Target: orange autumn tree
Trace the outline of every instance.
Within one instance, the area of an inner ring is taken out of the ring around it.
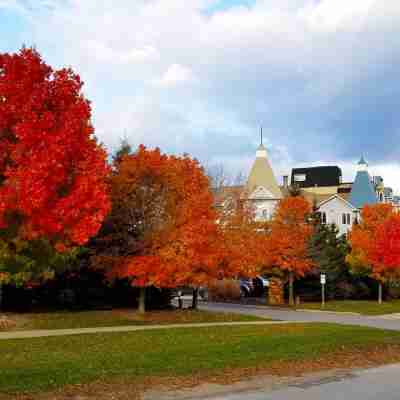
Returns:
[[[311,213],[311,206],[303,197],[297,196],[286,198],[280,201],[271,223],[271,230],[267,248],[270,267],[276,269],[285,276],[289,283],[289,304],[293,306],[294,302],[293,284],[296,277],[301,277],[311,270],[313,264],[309,254],[308,248],[313,229],[312,225],[307,221]]]
[[[378,204],[374,205],[367,205],[362,209],[361,216],[361,222],[353,226],[352,230],[349,235],[349,242],[352,250],[345,260],[348,262],[353,273],[365,274],[377,280],[379,287],[378,302],[382,304],[382,286],[386,279],[385,273],[386,269],[380,258],[376,256],[375,250],[379,239],[380,228],[393,214],[393,207],[389,204]]]
[[[257,276],[261,271],[265,263],[265,254],[266,242],[268,239],[268,228],[265,223],[260,223],[255,220],[254,209],[251,204],[243,202],[239,199],[232,200],[234,204],[230,207],[221,210],[219,216],[219,226],[221,241],[219,249],[220,253],[218,272],[217,278],[234,278],[239,277],[252,278]]]
[[[176,174],[181,185],[182,191],[181,199],[176,202],[177,211],[174,229],[169,231],[166,241],[167,245],[160,248],[160,257],[163,263],[168,266],[173,284],[181,286],[189,286],[193,288],[193,297],[192,308],[197,309],[198,287],[207,284],[217,275],[216,267],[219,263],[220,257],[220,236],[217,228],[216,217],[213,201],[213,196],[210,190],[209,179],[197,161],[186,156],[175,160]]]
[[[104,239],[113,245],[103,247],[114,248],[112,252],[96,259],[109,267],[109,275],[122,278],[130,278],[133,285],[140,287],[139,311],[144,312],[145,306],[145,287],[153,285],[159,287],[174,287],[185,284],[195,286],[207,280],[214,263],[214,255],[207,250],[215,240],[216,228],[212,196],[209,190],[209,182],[198,162],[186,156],[178,157],[162,154],[159,149],[149,150],[142,146],[133,154],[123,156],[115,165],[115,170],[111,179],[112,211],[107,222],[109,234]]]

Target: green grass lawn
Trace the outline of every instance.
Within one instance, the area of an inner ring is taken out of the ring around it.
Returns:
[[[188,328],[121,333],[84,335],[13,340],[0,340],[0,393],[36,392],[59,388],[65,385],[126,378],[134,380],[150,376],[182,377],[197,373],[211,373],[228,368],[268,366],[272,361],[303,360],[320,359],[323,355],[330,357],[337,351],[349,351],[362,350],[379,345],[400,344],[400,332],[388,331],[361,327],[341,326],[330,324],[290,324],[290,325]]]
[[[133,310],[90,311],[80,312],[54,312],[40,313],[18,314],[7,314],[7,316],[17,324],[9,330],[61,329],[96,327],[161,324],[184,323],[219,322],[252,321],[263,319],[258,317],[229,313],[223,313],[203,311],[200,310],[194,311],[186,309],[182,310],[150,311],[142,315]]]
[[[380,304],[376,301],[357,301],[346,300],[342,301],[332,301],[326,302],[324,310],[328,311],[343,312],[353,312],[362,314],[367,315],[379,315],[396,313],[400,313],[400,300],[395,300],[384,302]],[[321,303],[303,303],[297,308],[304,309],[310,309],[321,310]]]

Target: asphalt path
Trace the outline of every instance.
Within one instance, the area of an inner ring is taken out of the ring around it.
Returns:
[[[214,311],[231,312],[275,319],[273,320],[290,321],[319,322],[336,323],[346,325],[354,325],[363,326],[400,331],[400,316],[366,316],[348,313],[339,313],[323,311],[293,310],[282,308],[263,306],[258,306],[222,303],[201,303],[200,308],[205,310]],[[398,399],[400,400],[400,392]]]

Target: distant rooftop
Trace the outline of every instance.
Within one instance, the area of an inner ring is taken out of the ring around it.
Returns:
[[[297,185],[301,188],[318,187],[339,186],[341,184],[342,174],[341,169],[337,166],[316,166],[318,167],[295,168],[292,170],[291,181],[291,185]]]

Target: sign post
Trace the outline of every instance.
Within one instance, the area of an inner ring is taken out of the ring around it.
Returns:
[[[325,273],[321,273],[320,278],[322,295],[321,297],[322,301],[321,306],[323,309],[325,306],[325,289],[326,279],[326,275]]]

